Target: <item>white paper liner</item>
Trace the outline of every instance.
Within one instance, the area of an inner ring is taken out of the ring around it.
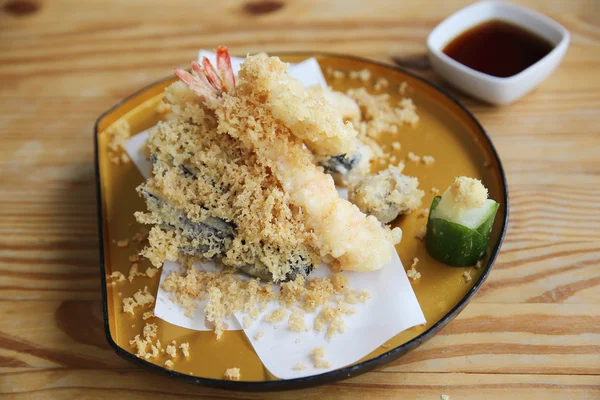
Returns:
[[[274,300],[252,325],[244,331],[259,357],[267,369],[278,378],[289,379],[313,375],[340,368],[355,362],[368,354],[397,334],[411,327],[425,323],[425,319],[398,255],[396,253],[391,263],[377,271],[365,273],[346,271],[350,288],[354,290],[367,289],[371,295],[370,301],[353,305],[358,310],[355,314],[344,317],[346,331],[329,340],[325,338],[325,331],[318,332],[312,328],[318,311],[305,314],[304,321],[309,330],[300,333],[288,329],[287,317],[277,324],[263,322],[263,316],[281,306]],[[184,315],[185,309],[170,299],[171,294],[162,289],[162,282],[170,272],[184,269],[179,264],[167,261],[162,268],[161,283],[156,298],[155,315],[167,322],[193,330],[212,330],[205,325],[204,301],[198,301],[198,306],[191,319]],[[316,59],[312,58],[290,67],[288,72],[306,86],[319,84],[325,87],[326,83]],[[150,164],[140,149],[147,139],[147,130],[130,138],[125,145],[127,153],[145,178],[150,176]],[[314,368],[310,354],[312,350],[319,347],[325,347],[325,360],[330,364],[329,368]],[[226,321],[229,330],[241,330],[244,313],[236,313],[235,317]],[[324,265],[312,272],[311,277],[323,277],[333,275],[328,267]],[[199,269],[216,270],[214,263],[208,262],[196,265]],[[232,66],[236,74],[239,69],[242,59],[232,57]],[[214,53],[200,51],[199,58],[205,55],[214,63]],[[301,370],[293,369],[300,361],[307,367]],[[347,198],[346,189],[338,189],[342,197]],[[254,338],[261,329],[264,335],[258,340]],[[249,279],[244,275],[240,274],[241,279]]]

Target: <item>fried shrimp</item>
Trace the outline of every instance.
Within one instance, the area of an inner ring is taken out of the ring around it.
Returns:
[[[349,122],[344,123],[340,111],[329,104],[326,97],[322,94],[317,94],[316,90],[306,90],[300,81],[288,75],[286,71],[288,64],[282,62],[276,57],[268,57],[265,53],[247,57],[245,61],[245,72],[248,78],[256,83],[255,87],[267,97],[264,103],[273,116],[287,126],[294,135],[301,139],[312,152],[321,155],[337,156],[343,154],[354,154],[357,144],[356,140],[357,132]]]
[[[359,106],[354,99],[341,92],[331,90],[330,88],[323,88],[319,85],[314,85],[307,88],[308,93],[318,98],[323,97],[327,100],[328,104],[337,110],[341,115],[344,121],[350,120],[351,121],[360,119],[361,113]]]
[[[218,122],[218,131],[222,134],[227,134],[253,149],[257,156],[275,175],[288,195],[290,202],[301,209],[306,223],[316,234],[316,246],[322,256],[329,255],[337,259],[342,269],[358,271],[370,271],[379,269],[390,262],[395,251],[394,245],[400,241],[402,232],[398,227],[392,230],[384,226],[373,216],[366,216],[354,205],[338,196],[332,177],[322,172],[312,161],[312,154],[302,146],[302,141],[309,137],[316,138],[320,149],[326,149],[333,154],[339,154],[352,149],[345,147],[350,143],[355,146],[354,131],[343,124],[341,116],[331,108],[325,112],[315,112],[314,107],[322,107],[308,97],[299,83],[292,80],[285,73],[285,65],[278,58],[259,55],[246,58],[239,75],[239,81],[235,91],[222,92],[208,88],[197,88],[206,84],[209,79],[193,76],[183,70],[176,70],[176,74],[195,92],[205,100],[204,104],[215,114]],[[319,129],[335,127],[334,135],[329,136]],[[295,133],[301,128],[309,132],[304,136]]]

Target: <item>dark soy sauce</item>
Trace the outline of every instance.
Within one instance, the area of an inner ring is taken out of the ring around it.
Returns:
[[[454,39],[443,49],[444,53],[453,59],[477,71],[498,77],[509,77],[517,74],[534,64],[551,52],[554,46],[548,41],[538,35],[516,25],[500,20],[490,20],[474,27],[464,32]]]

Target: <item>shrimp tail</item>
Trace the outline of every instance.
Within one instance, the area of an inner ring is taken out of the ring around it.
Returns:
[[[210,62],[206,57],[202,57],[202,63],[203,71],[205,76],[212,85],[219,93],[223,92],[223,87],[221,79],[216,71]]]
[[[230,55],[228,50],[226,46],[221,46],[216,49],[217,67],[221,75],[221,78],[224,90],[229,93],[234,92],[236,83],[235,81],[235,77],[232,69]]]
[[[183,82],[189,86],[193,91],[201,97],[208,99],[217,96],[211,85],[194,76],[188,72],[177,67],[174,71],[175,75]]]
[[[176,68],[174,71],[177,77],[194,91],[198,95],[208,101],[216,100],[223,92],[232,93],[235,91],[235,77],[231,65],[231,60],[228,50],[225,46],[221,46],[216,50],[217,58],[217,71],[206,57],[202,58],[201,63],[194,61],[191,63],[195,76],[180,68]]]

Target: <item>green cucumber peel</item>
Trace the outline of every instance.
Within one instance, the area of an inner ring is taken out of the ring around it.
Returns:
[[[471,266],[476,264],[478,260],[482,258],[485,253],[488,243],[491,230],[499,205],[497,201],[485,218],[477,228],[472,229],[460,224],[439,218],[432,218],[431,215],[441,200],[441,196],[436,196],[433,200],[431,206],[427,225],[426,244],[427,249],[430,255],[437,260],[451,266]]]

